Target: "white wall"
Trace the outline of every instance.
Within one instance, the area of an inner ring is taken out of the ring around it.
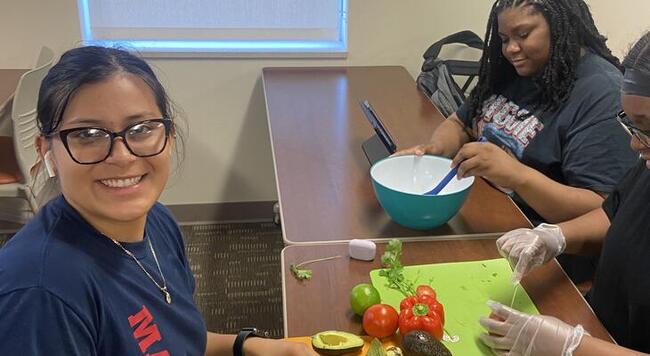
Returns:
[[[190,129],[186,147],[186,159],[181,173],[174,179],[161,199],[167,204],[176,204],[269,200],[277,199],[260,74],[264,66],[403,65],[415,77],[420,70],[422,53],[432,42],[447,34],[464,29],[471,29],[483,37],[487,15],[492,2],[487,0],[349,0],[349,56],[346,60],[226,59],[159,59],[151,60],[174,101],[183,109]],[[79,44],[80,36],[76,0],[3,0],[0,9],[0,42],[3,50],[0,56],[0,68],[25,68],[31,66],[41,45],[49,45],[60,53]],[[650,2],[646,0],[626,0],[624,7],[607,0],[590,0],[590,4],[597,22],[603,32],[610,37],[610,45],[618,56],[623,54],[628,45],[649,25],[640,14],[650,12]]]
[[[587,0],[591,8],[596,24],[601,32],[608,37],[608,44],[616,56],[622,59],[635,41],[648,30],[650,30],[650,22],[647,15],[650,11],[650,1],[644,0],[625,0],[621,1],[601,0]]]

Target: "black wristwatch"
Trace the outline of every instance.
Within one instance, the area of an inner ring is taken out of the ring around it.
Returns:
[[[238,333],[233,345],[233,356],[244,356],[243,347],[244,342],[247,338],[252,337],[268,337],[268,333],[259,331],[257,328],[251,327],[247,327],[241,329]]]

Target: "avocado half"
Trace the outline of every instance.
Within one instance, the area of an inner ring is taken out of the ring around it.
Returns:
[[[321,355],[342,355],[348,353],[356,352],[362,349],[364,345],[364,340],[358,336],[350,333],[341,331],[330,330],[317,333],[311,337],[312,348]]]

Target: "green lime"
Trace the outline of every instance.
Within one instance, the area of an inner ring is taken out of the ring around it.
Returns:
[[[350,303],[353,310],[357,315],[362,316],[367,308],[373,305],[378,304],[381,302],[379,293],[377,289],[370,284],[362,283],[357,285],[351,290],[350,299]]]

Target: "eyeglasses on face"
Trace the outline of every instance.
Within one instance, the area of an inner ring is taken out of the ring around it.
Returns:
[[[173,123],[169,118],[156,118],[135,122],[117,133],[102,127],[80,127],[60,130],[48,136],[58,135],[71,158],[79,164],[95,164],[106,160],[111,154],[115,139],[119,137],[132,155],[139,157],[151,157],[159,154],[165,149]]]
[[[638,128],[634,126],[632,122],[624,111],[620,111],[617,115],[616,119],[623,127],[630,136],[634,136],[637,140],[641,142],[646,148],[650,148],[650,132],[645,131]]]

